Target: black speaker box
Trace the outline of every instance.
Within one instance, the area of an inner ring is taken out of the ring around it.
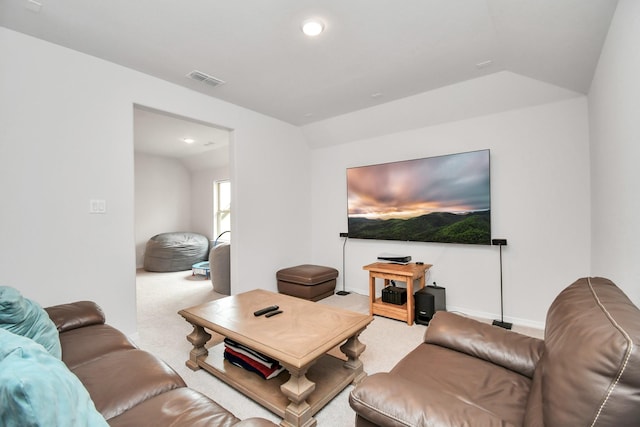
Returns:
[[[414,293],[415,311],[415,315],[416,323],[427,325],[436,311],[446,311],[446,295],[444,287],[436,286],[427,286]]]
[[[435,312],[435,299],[433,295],[429,293],[423,292],[425,289],[421,289],[414,294],[415,314],[415,322],[424,325],[428,325],[431,319]]]
[[[402,305],[406,303],[407,299],[407,293],[405,288],[401,288],[394,286],[388,286],[382,289],[382,301],[388,303],[398,305]]]

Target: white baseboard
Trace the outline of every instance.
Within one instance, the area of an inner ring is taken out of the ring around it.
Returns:
[[[467,308],[463,307],[451,306],[447,306],[447,311],[455,313],[459,313],[467,316],[480,318],[485,319],[500,319],[500,315],[498,314],[474,310]],[[512,323],[515,325],[543,330],[544,330],[545,326],[545,322],[539,322],[521,318],[515,317],[505,316],[504,321]]]
[[[459,313],[472,317],[487,319],[499,319],[500,315],[496,313],[491,313],[472,309],[464,307],[452,306],[447,306],[447,311]],[[545,323],[517,317],[505,316],[504,320],[519,326],[527,327],[544,330]],[[369,289],[346,287],[347,291],[367,296],[369,293]]]

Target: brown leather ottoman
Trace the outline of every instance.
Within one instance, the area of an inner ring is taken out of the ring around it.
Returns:
[[[334,293],[338,271],[334,268],[308,264],[296,266],[279,270],[276,275],[277,279],[278,291],[284,294],[313,301],[317,301],[326,297],[330,296]]]

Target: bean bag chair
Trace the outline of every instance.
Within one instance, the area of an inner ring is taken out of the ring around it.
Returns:
[[[209,239],[205,236],[200,234],[187,232],[173,232],[169,233],[164,233],[154,236],[147,242],[144,260],[144,270],[152,272],[170,272],[190,270],[193,264],[207,260],[209,249]]]

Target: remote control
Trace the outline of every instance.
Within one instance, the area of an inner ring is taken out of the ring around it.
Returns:
[[[279,307],[277,305],[273,305],[273,306],[266,307],[262,309],[258,310],[253,313],[255,317],[256,316],[260,316],[267,313],[271,312],[275,310],[278,310]]]
[[[282,310],[276,310],[278,311],[274,311],[267,313],[265,317],[270,317],[274,316],[283,312]]]

